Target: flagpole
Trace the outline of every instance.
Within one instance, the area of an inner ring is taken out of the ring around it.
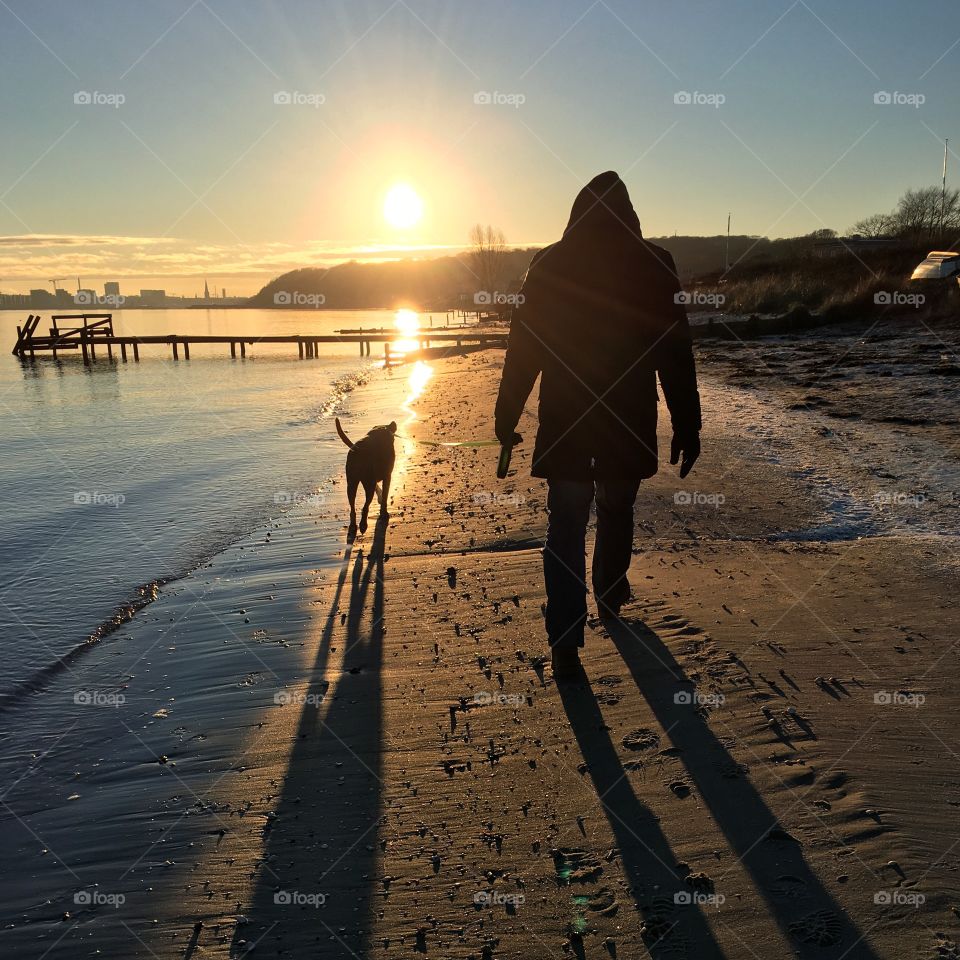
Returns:
[[[948,152],[949,138],[945,139],[945,145],[943,165],[942,184],[941,211],[941,239],[944,233],[945,219],[946,183],[948,158]]]

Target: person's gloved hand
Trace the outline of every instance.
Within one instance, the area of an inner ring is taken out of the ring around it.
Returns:
[[[701,450],[699,432],[695,430],[680,432],[675,431],[672,436],[670,462],[672,466],[680,462],[680,470],[679,475],[682,480],[688,475],[699,457]]]
[[[513,429],[505,429],[503,425],[497,424],[495,429],[497,439],[502,446],[515,446],[522,443],[522,436]]]

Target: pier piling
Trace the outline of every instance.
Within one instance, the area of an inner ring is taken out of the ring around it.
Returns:
[[[111,314],[52,315],[49,334],[35,335],[41,316],[30,315],[24,325],[17,327],[17,338],[12,353],[22,359],[31,359],[46,354],[61,360],[63,352],[71,350],[82,356],[84,366],[96,363],[97,346],[105,347],[108,359],[114,360],[114,348],[119,346],[121,361],[128,362],[127,346],[133,347],[133,362],[140,362],[139,347],[143,345],[169,345],[174,362],[181,360],[179,347],[183,346],[183,359],[191,360],[191,345],[230,344],[230,359],[236,359],[238,342],[240,358],[245,358],[247,345],[266,344],[296,344],[299,359],[317,359],[320,354],[320,343],[357,344],[360,357],[371,356],[373,343],[384,343],[384,365],[390,366],[440,346],[460,350],[506,346],[508,331],[492,329],[474,332],[463,329],[422,329],[406,339],[401,332],[386,328],[340,330],[328,335],[264,335],[246,339],[228,334],[168,334],[136,336],[114,334]],[[392,348],[391,343],[411,338],[416,346],[410,352]]]

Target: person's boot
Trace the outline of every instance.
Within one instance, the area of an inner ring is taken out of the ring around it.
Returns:
[[[551,661],[553,677],[556,682],[566,682],[580,679],[584,676],[582,664],[579,657],[579,648],[575,646],[552,647],[552,656]]]
[[[615,619],[619,617],[622,605],[630,599],[630,587],[625,583],[621,590],[615,591],[607,591],[603,594],[595,590],[598,614],[601,619]]]

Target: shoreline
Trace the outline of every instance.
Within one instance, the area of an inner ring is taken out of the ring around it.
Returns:
[[[96,903],[74,904],[74,894],[121,896],[133,906],[145,879],[162,868],[167,885],[194,845],[207,838],[204,830],[190,824],[193,817],[221,824],[224,817],[196,800],[234,770],[253,745],[261,716],[300,674],[299,658],[313,615],[309,610],[312,584],[336,568],[342,555],[341,478],[336,475],[315,485],[312,492],[292,495],[285,508],[191,565],[95,642],[87,641],[17,689],[2,714],[7,788],[2,816],[10,856],[21,861],[32,879],[7,894],[3,915],[4,953],[31,955],[38,942],[49,948],[73,920],[81,942],[88,924],[96,928],[93,936],[118,945],[119,955],[130,955],[124,928]],[[345,421],[371,425],[394,417],[408,391],[408,373],[360,371],[323,406],[322,416],[330,418],[336,408]],[[151,822],[154,818],[169,819],[159,861]],[[137,918],[146,924],[153,907],[141,894]],[[18,800],[28,805],[30,826],[17,811]],[[44,837],[42,856],[34,850],[39,835]],[[118,869],[125,857],[129,871]]]
[[[159,574],[143,583],[128,585],[129,595],[113,605],[112,610],[83,637],[58,657],[34,669],[30,675],[16,681],[14,685],[0,693],[0,715],[29,696],[42,690],[51,677],[64,670],[111,634],[125,627],[136,615],[159,597],[163,589],[195,573],[221,554],[257,531],[265,528],[275,520],[262,508],[256,513],[232,518],[237,529],[227,536],[212,539],[190,555],[159,565],[172,568],[172,572]],[[343,374],[334,381],[329,395],[310,422],[325,422],[343,404],[354,390],[364,386],[377,374],[384,376],[384,369],[379,362],[372,362],[350,373]],[[328,487],[335,476],[322,479],[311,488],[283,492],[291,504],[310,498],[314,503],[323,498],[320,488]],[[274,505],[280,504],[275,495]]]
[[[771,539],[776,532],[817,530],[827,506],[807,472],[742,424],[763,421],[757,400],[704,370],[705,454],[685,485],[668,465],[641,486],[631,579],[635,598],[612,633],[592,618],[584,658],[590,687],[558,690],[544,665],[539,544],[545,528],[544,484],[528,476],[534,424],[528,411],[508,481],[495,481],[495,449],[435,448],[415,441],[486,438],[502,355],[475,354],[437,362],[400,433],[391,520],[346,549],[338,483],[320,515],[283,516],[170,590],[130,621],[155,650],[133,670],[115,640],[100,647],[132,709],[122,736],[104,737],[88,710],[60,736],[80,738],[99,758],[85,769],[58,744],[19,739],[37,757],[8,801],[27,821],[13,851],[22,873],[0,937],[9,956],[73,956],[84,948],[133,957],[280,955],[489,957],[632,956],[896,958],[950,948],[952,905],[960,896],[951,844],[960,779],[946,750],[956,703],[949,619],[957,614],[952,588],[921,538],[890,527],[883,536],[812,541]],[[812,423],[768,398],[782,443],[803,444]],[[808,453],[825,475],[850,479],[823,436]],[[127,897],[121,907],[72,904],[77,889]],[[724,495],[723,504],[679,503],[677,489]],[[918,765],[944,789],[938,798],[919,788]],[[413,371],[398,367],[390,396],[399,397]],[[896,898],[924,896],[923,911]]]

